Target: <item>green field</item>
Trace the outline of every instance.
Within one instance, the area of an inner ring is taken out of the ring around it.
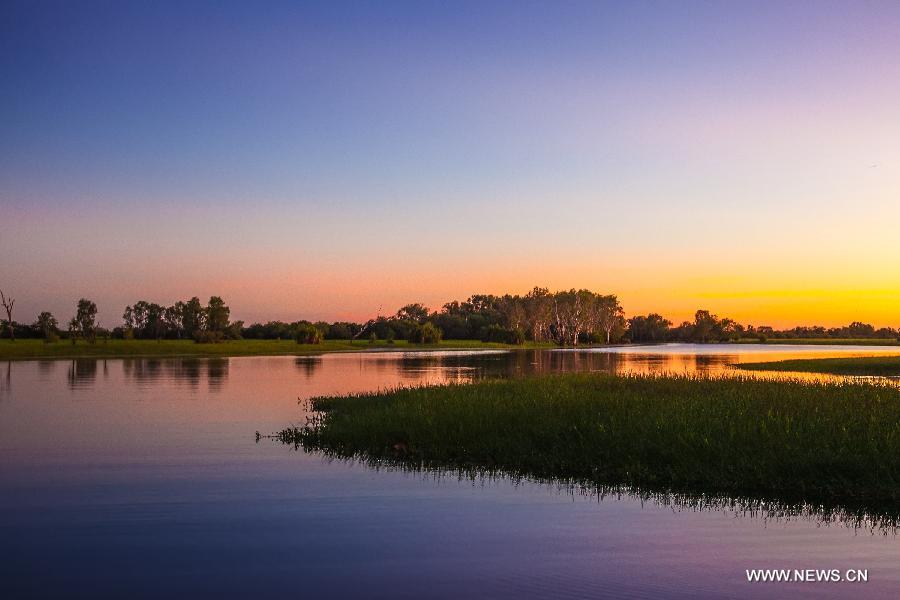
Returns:
[[[311,404],[322,415],[305,427],[287,429],[276,435],[281,441],[338,458],[417,469],[496,474],[557,482],[575,482],[596,487],[620,486],[657,492],[773,499],[788,502],[882,510],[900,508],[900,388],[863,383],[809,383],[731,378],[655,377],[567,374],[520,380],[508,380],[315,399]]]
[[[177,356],[212,357],[266,355],[304,355],[331,352],[409,350],[481,349],[539,347],[533,343],[522,346],[512,346],[496,343],[487,343],[476,340],[445,340],[436,345],[411,344],[400,339],[393,344],[382,341],[372,343],[368,341],[326,340],[319,344],[298,344],[292,340],[240,340],[211,344],[198,344],[190,340],[110,340],[106,342],[98,340],[94,345],[81,341],[73,345],[70,341],[63,340],[53,343],[45,343],[41,340],[31,339],[21,339],[14,341],[0,339],[0,360],[12,360],[95,357],[154,357]]]
[[[767,362],[740,363],[733,366],[743,369],[757,371],[781,371],[863,376],[900,376],[900,356],[876,356],[870,357],[797,359]]]
[[[212,357],[266,355],[301,355],[331,352],[359,351],[476,349],[533,348],[545,348],[556,347],[551,343],[540,343],[528,342],[519,346],[475,340],[444,340],[436,345],[411,344],[404,340],[397,340],[393,345],[381,340],[371,343],[367,340],[325,340],[320,344],[298,344],[292,340],[263,340],[249,339],[230,341],[214,344],[198,344],[191,340],[129,340],[111,339],[107,341],[99,340],[93,345],[80,340],[74,345],[65,339],[50,344],[37,339],[19,339],[14,342],[3,338],[0,342],[0,360],[23,360],[32,359],[98,357],[110,358],[121,357],[154,357],[177,356]],[[767,343],[829,344],[892,345],[897,343],[890,340],[771,340]]]

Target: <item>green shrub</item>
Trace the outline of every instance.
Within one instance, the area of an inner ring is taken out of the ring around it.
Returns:
[[[520,329],[516,329],[506,328],[495,324],[483,329],[481,338],[483,342],[489,342],[520,345],[524,343],[525,339],[524,332]]]
[[[224,334],[225,338],[232,340],[241,340],[242,336],[241,332],[243,327],[243,321],[237,321],[232,323],[225,329]]]
[[[416,324],[410,331],[409,341],[413,343],[430,344],[436,344],[440,342],[442,337],[442,330],[429,321],[422,324]]]
[[[194,337],[195,343],[203,344],[220,343],[224,341],[224,336],[222,332],[218,331],[212,331],[203,330],[195,332]]]
[[[294,335],[295,341],[299,344],[320,344],[323,338],[321,331],[312,324],[299,324]]]

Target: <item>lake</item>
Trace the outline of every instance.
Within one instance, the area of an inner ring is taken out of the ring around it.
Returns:
[[[900,590],[900,543],[894,531],[872,530],[823,521],[814,514],[788,518],[709,507],[664,506],[627,495],[599,498],[543,484],[399,472],[330,460],[254,436],[304,422],[306,397],[415,385],[569,371],[728,373],[735,362],[821,356],[899,354],[899,348],[837,346],[675,345],[596,349],[592,351],[378,352],[300,357],[23,361],[0,364],[0,571],[3,597],[228,597],[290,594],[297,597],[436,598],[642,598],[898,597]],[[747,583],[746,568],[868,569],[868,583]]]

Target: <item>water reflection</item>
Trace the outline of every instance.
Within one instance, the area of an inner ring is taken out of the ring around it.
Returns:
[[[95,359],[72,359],[69,364],[68,377],[69,387],[75,389],[92,386],[96,378],[99,360]]]
[[[49,379],[53,374],[59,361],[47,359],[37,361],[38,366],[38,370],[42,378]]]
[[[761,520],[765,523],[772,522],[807,521],[819,526],[837,525],[871,533],[896,535],[900,530],[900,502],[889,502],[880,504],[851,500],[840,504],[831,502],[812,502],[800,496],[731,496],[706,491],[700,488],[684,491],[607,484],[569,479],[555,479],[508,471],[492,466],[459,466],[451,464],[443,465],[434,461],[406,460],[399,453],[393,456],[375,455],[349,451],[346,446],[307,445],[297,436],[286,431],[273,436],[257,436],[257,443],[267,438],[307,454],[320,457],[327,463],[360,464],[376,472],[398,472],[417,475],[440,481],[444,479],[476,483],[495,482],[509,482],[517,486],[526,483],[535,484],[571,495],[603,501],[632,500],[669,508],[674,512],[718,512],[729,516]]]
[[[178,370],[183,366],[182,360],[177,359],[165,362],[159,359],[127,359],[123,361],[123,369],[127,378],[133,379],[140,383],[152,383],[159,380],[163,373],[163,364],[167,365],[167,371]],[[190,382],[191,378],[189,372],[180,372],[178,378]]]
[[[731,345],[701,346],[686,344],[660,346],[604,348],[582,350],[440,351],[374,352],[302,356],[283,360],[292,360],[296,368],[310,384],[332,381],[335,376],[367,382],[375,372],[382,379],[405,385],[427,383],[463,383],[487,379],[521,377],[560,372],[595,372],[651,374],[735,374],[746,377],[830,381],[843,379],[839,376],[738,370],[734,365],[744,362],[798,358],[898,354],[896,348],[807,346],[797,347],[756,347],[741,348]],[[42,360],[35,363],[43,380],[52,379],[57,365],[66,364],[69,389],[86,389],[95,386],[99,373],[105,378],[116,377],[118,373],[142,386],[151,386],[167,380],[198,391],[205,382],[208,391],[220,391],[227,382],[232,365],[247,358],[145,358],[107,359],[80,358],[67,361]],[[0,393],[8,394],[12,384],[12,363],[8,360],[0,372]]]
[[[7,395],[11,394],[11,383],[12,379],[11,375],[12,365],[12,361],[7,361],[3,370],[2,378],[0,378],[0,399]]]
[[[142,358],[140,359],[123,359],[122,364],[122,370],[126,379],[132,380],[142,386],[151,386],[164,381],[173,381],[186,386],[193,390],[199,389],[201,382],[206,381],[209,391],[216,391],[220,390],[228,378],[229,370],[229,358],[178,358],[152,359]]]
[[[465,382],[498,378],[525,377],[543,374],[569,372],[605,372],[617,374],[678,374],[731,375],[769,379],[801,379],[813,381],[832,381],[844,379],[838,375],[745,371],[735,368],[737,363],[763,360],[784,360],[789,358],[846,355],[839,350],[833,353],[830,348],[803,348],[799,351],[790,349],[777,352],[729,352],[729,347],[718,347],[718,353],[707,351],[692,352],[692,345],[679,345],[674,349],[667,346],[647,347],[640,350],[632,348],[598,351],[521,350],[492,352],[450,353],[415,352],[376,356],[361,355],[360,361],[364,360],[378,368],[397,368],[401,377],[408,381],[420,380],[424,374],[434,375],[439,373],[445,382]],[[855,352],[854,355],[876,355],[877,351]]]
[[[208,386],[211,391],[219,391],[225,383],[229,373],[229,360],[224,358],[216,358],[205,361],[206,369],[206,374]]]
[[[821,380],[840,380],[845,378],[818,374],[747,372],[734,369],[736,363],[760,359],[760,352],[689,352],[681,345],[668,354],[666,346],[619,352],[524,350],[517,351],[450,353],[409,352],[389,354],[333,355],[314,367],[322,378],[332,377],[341,365],[355,364],[360,373],[394,369],[402,384],[464,382],[492,379],[527,377],[543,374],[569,372],[605,372],[617,374],[695,374],[707,376],[737,375],[752,378],[777,378]],[[668,490],[609,488],[591,482],[547,481],[532,479],[541,483],[567,486],[585,493],[603,496],[613,491],[643,500],[649,500],[679,509],[707,509],[721,511],[724,506],[736,514],[805,518],[823,524],[838,522],[862,529],[895,529],[900,515],[900,504],[884,505],[859,504],[827,505],[811,505],[803,498],[765,498],[716,496],[713,490],[698,489],[676,494]],[[370,456],[346,453],[346,448],[312,447],[303,450],[349,463],[359,460],[370,467],[477,478],[492,477],[517,477],[522,474],[485,470],[460,472],[453,470],[453,465],[409,464],[397,457]],[[803,347],[802,352],[779,348],[777,352],[763,351],[766,359],[779,360],[790,356],[829,355],[828,349]],[[281,439],[299,449],[296,439]],[[835,352],[840,355],[845,349],[839,349]]]
[[[569,352],[333,354],[313,358],[271,357],[0,362],[0,491],[0,572],[6,597],[63,597],[78,589],[93,597],[193,595],[204,597],[296,594],[298,580],[312,597],[367,597],[375,590],[398,590],[403,597],[664,597],[679,589],[682,597],[763,599],[772,595],[771,586],[747,587],[743,569],[754,566],[846,565],[869,567],[873,577],[864,590],[866,597],[897,598],[900,543],[890,536],[861,535],[829,524],[825,511],[812,506],[806,523],[801,508],[781,514],[772,503],[738,504],[751,518],[731,519],[713,513],[713,498],[664,497],[634,490],[571,490],[588,500],[573,502],[550,487],[505,480],[473,490],[469,480],[422,485],[421,477],[459,477],[422,472],[380,474],[274,444],[253,442],[253,431],[273,431],[304,420],[302,397],[363,392],[403,385],[510,376],[565,370],[605,370],[645,368],[654,372],[715,367],[689,354],[671,359],[645,350],[628,357]],[[810,587],[810,595],[836,598],[850,590],[845,586]],[[762,526],[786,518],[793,521],[782,527]],[[721,498],[721,511],[738,510]],[[384,463],[374,468],[400,470]]]
[[[296,358],[294,362],[297,368],[305,375],[307,379],[311,378],[317,370],[322,366],[323,360],[321,356],[302,356]]]

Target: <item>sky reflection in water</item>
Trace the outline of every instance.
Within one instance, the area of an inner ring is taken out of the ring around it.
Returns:
[[[99,597],[215,594],[225,597],[287,592],[321,596],[461,597],[620,597],[624,595],[684,597],[772,597],[772,587],[744,582],[744,568],[869,568],[869,584],[795,584],[789,593],[802,597],[895,597],[900,585],[900,546],[895,536],[823,524],[815,518],[761,518],[715,507],[662,506],[631,497],[597,499],[542,485],[496,480],[458,481],[455,477],[372,469],[291,450],[277,444],[255,443],[254,431],[276,431],[291,423],[302,423],[305,397],[413,385],[568,370],[721,373],[734,360],[756,360],[749,355],[689,353],[683,348],[664,356],[645,353],[569,352],[348,354],[307,357],[37,361],[0,364],[0,567],[6,597],[78,595]],[[847,353],[856,350],[803,348],[803,352]]]

